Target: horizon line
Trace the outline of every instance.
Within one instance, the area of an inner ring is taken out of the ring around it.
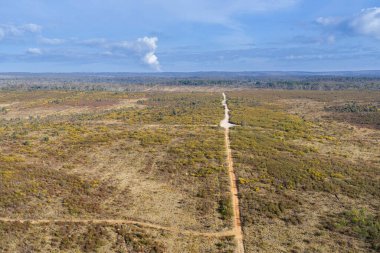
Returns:
[[[0,71],[0,74],[87,74],[110,73],[114,73],[137,74],[155,74],[178,73],[336,73],[363,72],[380,72],[380,69],[363,69],[361,70],[329,70],[325,71],[301,70],[250,70],[236,71],[220,70],[200,71],[202,70],[196,71],[158,71],[160,72],[152,71],[94,71],[50,71],[44,72],[22,71]]]

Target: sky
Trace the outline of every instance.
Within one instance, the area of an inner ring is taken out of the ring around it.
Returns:
[[[59,1],[43,0],[0,0],[0,72],[181,72],[204,71],[324,71],[371,70],[380,69],[380,0],[199,0],[80,0],[63,0]]]

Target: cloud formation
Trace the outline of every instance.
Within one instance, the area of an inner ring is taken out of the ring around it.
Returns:
[[[361,13],[351,20],[350,24],[349,24],[352,29],[357,33],[363,35],[373,37],[379,39],[380,39],[380,8],[378,7],[373,7],[375,8],[363,9]]]
[[[30,23],[31,24],[26,24],[18,28],[24,31],[30,32],[32,33],[36,33],[41,32],[42,28],[42,26],[36,24]]]
[[[39,40],[40,43],[50,45],[59,45],[65,43],[65,40],[61,39],[53,38],[40,37]]]
[[[144,36],[146,37],[139,38],[133,42],[128,41],[124,41],[113,43],[109,43],[105,41],[102,41],[102,45],[111,51],[107,51],[109,56],[109,52],[121,50],[123,51],[132,52],[140,56],[142,61],[153,69],[157,71],[161,70],[160,64],[158,58],[156,54],[158,38],[156,37],[150,37]]]
[[[42,54],[42,50],[39,48],[30,48],[25,51],[29,54],[34,55],[40,55]]]
[[[155,54],[157,47],[158,38],[156,37],[142,37],[144,38],[140,38],[137,40],[137,44],[142,47],[146,47],[147,51],[144,56],[143,59],[143,61],[154,69],[158,71],[160,71],[160,64],[158,60],[158,58]]]
[[[326,26],[337,25],[342,22],[342,19],[337,17],[319,17],[316,19],[316,23],[321,25]]]
[[[0,40],[1,40],[7,37],[14,37],[21,36],[27,33],[37,33],[41,32],[42,28],[41,26],[36,24],[30,23],[31,24],[27,24],[16,26],[17,25],[0,24]]]
[[[314,63],[314,59],[326,61],[337,68],[347,67],[346,62],[352,60],[354,66],[362,68],[366,66],[379,68],[379,59],[379,8],[360,9],[373,6],[374,0],[358,1],[349,5],[343,0],[329,1],[273,0],[143,0],[136,2],[129,0],[111,0],[109,5],[99,0],[89,0],[86,6],[74,0],[60,1],[34,0],[34,8],[26,8],[16,1],[4,0],[8,4],[3,4],[0,12],[2,20],[0,24],[0,65],[2,69],[20,69],[29,62],[31,66],[42,64],[48,69],[59,71],[64,68],[76,71],[84,69],[92,71],[159,71],[162,67],[165,71],[192,70],[231,70],[264,68],[271,69],[276,66],[287,68],[285,63],[289,62],[300,68],[306,68],[305,63],[310,63],[310,69],[324,67],[328,65]],[[22,23],[10,23],[18,20]],[[339,58],[343,61],[335,63]]]
[[[48,47],[47,49],[32,47],[28,48],[22,53],[31,56],[35,59],[38,56],[42,56],[46,59],[57,59],[57,57],[71,59],[75,59],[79,57],[87,57],[89,61],[97,61],[103,57],[113,58],[119,60],[127,59],[129,60],[137,58],[143,63],[156,71],[160,71],[161,69],[160,63],[156,54],[158,39],[157,37],[144,37],[138,38],[134,41],[111,41],[105,38],[79,39],[72,38],[68,39],[49,38],[42,35],[42,26],[32,23],[27,24],[17,25],[0,24],[0,41],[6,38],[22,38],[27,37],[28,41]],[[11,41],[11,43],[18,42],[23,43],[24,39]],[[7,43],[5,40],[3,43]]]
[[[334,17],[320,17],[315,20],[315,22],[323,27],[337,32],[354,34],[355,35],[360,35],[380,39],[380,7],[374,7],[361,10],[359,14],[348,18]]]

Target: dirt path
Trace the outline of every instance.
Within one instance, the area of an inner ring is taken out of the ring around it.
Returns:
[[[223,93],[223,101],[222,103],[225,108],[225,115],[224,119],[220,123],[221,127],[225,128],[225,145],[227,156],[227,160],[228,170],[230,182],[230,189],[232,197],[233,214],[234,226],[234,232],[237,244],[236,253],[244,253],[243,235],[242,230],[240,216],[239,202],[238,195],[238,191],[236,181],[236,177],[235,172],[233,166],[232,151],[231,153],[229,134],[229,128],[235,126],[229,122],[229,110],[227,104],[227,99],[225,93]]]
[[[197,236],[212,237],[226,237],[235,235],[235,231],[231,230],[218,232],[202,232],[189,230],[185,230],[177,228],[171,227],[167,227],[155,224],[145,222],[141,222],[132,220],[104,219],[20,219],[4,218],[0,218],[0,222],[17,222],[35,224],[61,223],[87,224],[100,224],[115,225],[130,224],[153,229],[162,230],[178,234]]]

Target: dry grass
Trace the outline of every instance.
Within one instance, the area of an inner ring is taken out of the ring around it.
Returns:
[[[13,91],[15,92],[4,92],[0,93],[0,119],[7,119],[7,120],[20,118],[25,119],[33,117],[39,118],[54,115],[66,115],[82,113],[98,113],[102,111],[133,107],[138,107],[142,108],[143,106],[139,103],[146,99],[144,94],[136,94],[128,95],[124,93],[106,92],[80,92],[58,91],[42,91],[20,92]]]

